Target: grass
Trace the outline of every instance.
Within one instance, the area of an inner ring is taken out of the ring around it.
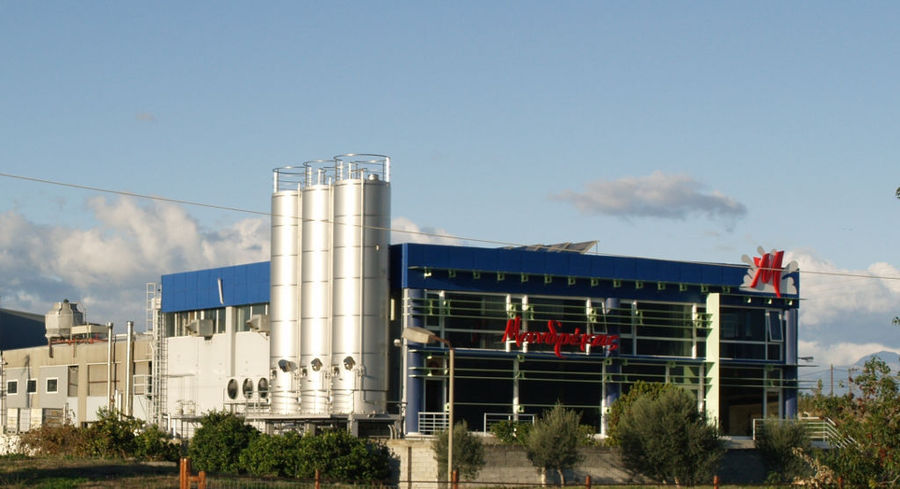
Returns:
[[[19,455],[0,457],[0,487],[15,489],[70,489],[87,488],[108,489],[125,487],[154,488],[168,488],[177,487],[178,469],[174,463],[161,464],[157,463],[141,463],[130,461],[36,457],[26,457]]]
[[[0,487],[14,489],[107,489],[130,487],[142,489],[173,488],[178,487],[178,468],[175,463],[145,463],[121,460],[82,459],[43,457],[28,457],[20,455],[0,456]],[[312,483],[307,484],[297,481],[279,481],[227,476],[210,476],[207,485],[212,489],[272,489],[313,487]],[[594,484],[595,489],[646,489],[658,487],[675,487],[650,485],[644,486],[630,485],[606,486]],[[463,484],[459,485],[463,489],[498,489],[504,486],[493,484]],[[773,486],[752,486],[722,485],[721,489],[759,489]],[[529,489],[540,489],[540,487],[522,484],[504,488]],[[323,488],[337,489],[337,485],[322,484]],[[698,489],[711,489],[711,486],[697,486]],[[421,487],[438,487],[434,484],[425,484]],[[400,488],[405,489],[407,484],[401,483]],[[585,487],[581,484],[567,487]]]

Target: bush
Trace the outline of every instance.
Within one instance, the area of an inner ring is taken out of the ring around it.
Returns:
[[[98,412],[98,420],[86,427],[86,435],[89,455],[102,458],[123,458],[132,456],[135,452],[135,437],[142,427],[142,421],[123,417],[115,410],[108,410],[102,407]]]
[[[696,397],[679,388],[664,389],[655,400],[651,394],[636,398],[620,420],[617,431],[623,460],[627,469],[632,472],[639,473],[659,482],[693,486],[699,482],[710,480],[724,451],[715,427],[708,424],[704,414],[698,411]]]
[[[578,451],[578,445],[585,444],[587,438],[580,424],[580,417],[577,412],[566,409],[558,404],[553,408],[545,412],[535,423],[526,441],[526,451],[529,459],[541,472],[542,478],[546,478],[546,472],[551,469],[557,472],[561,484],[565,485],[564,470],[570,469],[582,459]]]
[[[354,483],[383,481],[389,478],[391,455],[390,450],[384,445],[355,437],[346,430],[335,430],[323,433],[319,435],[306,437],[311,443],[313,453],[309,453],[309,459],[314,461],[313,471],[318,468],[323,476],[331,480]]]
[[[134,451],[133,456],[140,459],[158,461],[178,461],[181,454],[181,447],[169,434],[161,430],[155,425],[149,425],[135,435],[134,442]]]
[[[618,427],[621,419],[637,398],[648,397],[652,399],[657,399],[663,391],[678,388],[670,384],[645,382],[646,381],[638,381],[633,384],[628,392],[617,399],[610,407],[608,426],[608,437],[606,441],[608,445],[613,446],[619,445]]]
[[[37,455],[62,456],[69,457],[85,457],[89,455],[88,442],[85,430],[68,424],[57,426],[46,425],[39,428],[33,429],[20,435],[20,445],[26,453]]]
[[[248,447],[240,453],[239,459],[242,470],[253,475],[265,477],[270,476],[306,478],[310,478],[312,473],[307,466],[302,437],[297,432],[289,432],[282,435],[271,435],[261,434],[250,441]]]
[[[468,480],[474,479],[484,465],[484,448],[481,440],[468,431],[467,423],[464,421],[455,424],[453,431],[453,469],[459,472],[460,476]],[[438,480],[446,480],[448,460],[448,431],[443,431],[433,440],[432,447],[438,468]]]
[[[810,473],[810,467],[798,454],[796,448],[808,454],[812,448],[806,428],[800,423],[775,420],[766,420],[757,433],[756,446],[766,465],[769,475],[768,480],[773,483],[790,482],[799,477],[807,477]]]
[[[245,424],[243,419],[233,414],[220,411],[211,411],[200,419],[201,426],[197,429],[189,445],[188,454],[192,460],[192,465],[198,470],[203,470],[209,472],[232,473],[239,473],[242,467],[239,458],[242,451],[247,448],[254,439],[259,436],[259,431],[253,427]]]
[[[510,420],[506,420],[493,424],[490,429],[491,433],[501,442],[508,445],[525,445],[528,435],[533,427],[533,423],[527,422],[518,422]]]
[[[325,432],[317,435],[302,436],[295,432],[289,432],[282,435],[260,435],[251,441],[247,448],[240,454],[240,463],[244,471],[259,476],[278,476],[311,479],[318,469],[322,478],[343,482],[368,483],[386,480],[390,475],[391,452],[384,445],[357,438],[345,430]]]

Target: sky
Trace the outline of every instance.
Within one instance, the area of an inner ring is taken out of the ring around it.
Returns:
[[[489,246],[597,240],[595,253],[736,264],[759,248],[784,250],[801,268],[800,356],[814,356],[816,365],[849,364],[873,350],[900,351],[900,328],[890,323],[900,312],[900,201],[894,195],[900,184],[900,89],[900,4],[893,2],[615,2],[611,1],[373,2],[0,2],[0,306],[43,314],[64,297],[79,303],[91,322],[144,323],[146,284],[167,273],[267,260],[272,169],[345,153],[375,153],[391,156],[393,239]],[[17,177],[46,180],[94,189],[67,187]],[[429,232],[439,236],[403,234],[403,230]],[[171,200],[231,208],[215,209]]]

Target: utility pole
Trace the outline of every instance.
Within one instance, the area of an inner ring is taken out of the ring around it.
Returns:
[[[832,363],[830,366],[830,396],[832,396],[833,398],[834,392],[834,366]]]

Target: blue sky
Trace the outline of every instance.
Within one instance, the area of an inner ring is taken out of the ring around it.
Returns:
[[[393,215],[398,229],[422,229],[468,238],[520,243],[599,240],[597,251],[609,254],[735,263],[758,247],[784,249],[801,264],[803,305],[801,351],[835,363],[877,348],[900,351],[900,329],[889,324],[900,311],[900,202],[893,195],[900,182],[899,153],[900,5],[895,3],[783,2],[245,2],[0,2],[0,172],[268,212],[272,168],[349,152],[382,153],[392,157]],[[43,312],[63,296],[85,303],[92,321],[142,320],[143,285],[163,273],[267,259],[268,224],[257,215],[150,202],[0,177],[0,306]],[[881,279],[813,274],[818,271],[878,275]]]

